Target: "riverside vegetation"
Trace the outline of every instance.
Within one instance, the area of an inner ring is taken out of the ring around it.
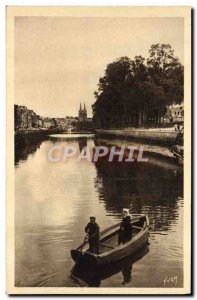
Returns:
[[[165,116],[167,112],[167,108],[172,104],[179,104],[183,101],[184,87],[184,68],[177,57],[174,56],[174,51],[169,44],[155,44],[150,47],[149,54],[147,59],[139,55],[134,57],[134,59],[124,56],[107,65],[104,76],[99,78],[98,89],[94,93],[96,101],[93,105],[93,120],[96,128],[114,128],[137,127],[160,127],[165,126]]]

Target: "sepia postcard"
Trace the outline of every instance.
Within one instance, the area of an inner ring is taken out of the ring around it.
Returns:
[[[12,294],[139,295],[191,294],[191,92],[191,7],[16,7],[8,6],[6,11],[7,17],[7,230],[7,293]]]

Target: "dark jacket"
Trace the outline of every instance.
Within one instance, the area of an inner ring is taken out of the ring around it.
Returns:
[[[94,239],[98,240],[97,239],[99,240],[99,234],[100,228],[98,224],[96,223],[89,222],[85,228],[85,232],[88,233],[89,237],[89,239]]]
[[[132,229],[131,218],[132,217],[128,216],[124,218],[123,218],[121,223],[120,225],[119,236],[118,240],[119,244],[121,243],[125,243],[129,241],[132,237]]]

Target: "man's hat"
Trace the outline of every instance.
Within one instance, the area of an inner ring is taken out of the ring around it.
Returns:
[[[93,216],[92,216],[89,218],[93,220],[94,218],[94,220],[97,219]]]

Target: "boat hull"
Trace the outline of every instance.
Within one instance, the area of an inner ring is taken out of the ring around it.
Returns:
[[[138,251],[147,243],[148,239],[148,229],[145,229],[137,238],[137,239],[132,240],[130,244],[129,242],[120,246],[116,249],[113,250],[109,252],[104,255],[97,256],[97,263],[98,265],[102,265],[117,261],[122,259],[126,257],[136,253]]]

